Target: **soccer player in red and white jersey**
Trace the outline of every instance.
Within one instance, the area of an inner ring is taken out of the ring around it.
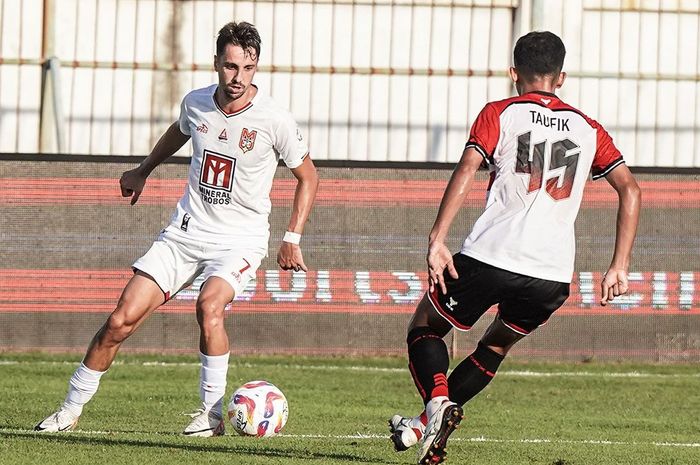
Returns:
[[[554,93],[564,82],[566,75],[561,71],[566,50],[560,38],[549,32],[532,32],[518,39],[514,51],[514,65],[509,72],[519,96],[486,104],[474,123],[466,147],[445,191],[435,223],[430,233],[428,254],[429,290],[419,304],[409,325],[407,339],[410,371],[426,406],[423,414],[413,418],[396,415],[389,421],[396,450],[404,450],[420,441],[418,464],[439,464],[444,458],[447,439],[462,419],[462,406],[484,388],[494,376],[501,362],[515,343],[543,324],[567,299],[574,268],[575,246],[574,225],[589,172],[594,179],[604,177],[619,195],[616,242],[611,264],[601,284],[601,306],[627,292],[630,257],[637,226],[640,206],[640,190],[609,135],[600,124],[560,100]],[[460,252],[452,256],[445,243],[449,228],[471,186],[479,165],[487,165],[491,175],[486,207],[464,242]],[[449,357],[443,338],[453,328],[468,330],[491,306],[498,304],[498,313],[473,352],[447,376]]]
[[[140,326],[152,312],[201,275],[204,279],[196,305],[196,315],[200,330],[200,395],[202,404],[183,434],[194,436],[213,436],[224,434],[222,402],[225,392],[230,343],[224,325],[224,307],[245,289],[266,254],[269,236],[270,190],[280,157],[298,180],[290,221],[277,255],[277,263],[285,270],[307,271],[299,244],[304,225],[310,213],[318,185],[318,177],[306,143],[291,114],[265,95],[252,83],[260,53],[260,36],[253,25],[243,22],[227,24],[218,33],[214,61],[219,83],[189,93],[182,101],[179,121],[172,123],[140,166],[124,173],[120,182],[123,197],[131,197],[132,206],[138,201],[150,173],[191,139],[193,150],[186,189],[169,224],[147,252],[134,263],[134,275],[126,286],[114,311],[93,339],[82,362],[70,379],[68,395],[59,410],[37,425],[35,430],[52,432],[70,430],[75,426],[84,406],[96,392],[101,377],[112,363],[122,342]]]

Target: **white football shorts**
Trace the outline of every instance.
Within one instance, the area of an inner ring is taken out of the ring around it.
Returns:
[[[132,267],[151,276],[165,294],[166,301],[173,297],[176,293],[192,284],[197,277],[203,276],[204,283],[210,277],[215,276],[223,279],[230,284],[234,291],[234,296],[240,295],[250,280],[255,277],[256,272],[267,252],[267,243],[263,244],[250,243],[243,247],[182,240],[164,233],[160,235],[147,252],[133,263]]]

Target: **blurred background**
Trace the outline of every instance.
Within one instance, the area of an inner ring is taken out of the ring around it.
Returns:
[[[562,37],[568,50],[565,65],[568,79],[560,94],[564,100],[604,123],[631,166],[700,167],[700,103],[698,81],[700,62],[698,0],[568,0],[366,1],[336,0],[298,1],[38,0],[1,0],[0,5],[0,89],[0,151],[124,155],[146,155],[163,130],[178,116],[180,99],[190,90],[216,82],[212,67],[216,34],[225,21],[251,21],[259,30],[263,41],[257,84],[292,111],[308,135],[315,159],[436,162],[457,162],[467,129],[486,101],[510,97],[513,89],[505,73],[512,61],[512,48],[517,38],[531,30],[550,30]]]
[[[149,152],[158,137],[178,116],[181,98],[192,89],[216,82],[212,66],[217,31],[229,20],[255,23],[263,40],[256,85],[292,111],[306,135],[323,181],[302,245],[311,273],[285,273],[276,268],[274,257],[289,216],[294,183],[287,169],[280,168],[273,193],[270,254],[244,295],[238,297],[227,322],[234,352],[403,353],[406,322],[425,289],[424,257],[428,234],[451,169],[461,154],[472,122],[485,103],[514,95],[507,73],[516,39],[531,30],[549,30],[561,36],[568,50],[564,70],[569,74],[559,96],[603,124],[638,177],[645,201],[633,264],[630,293],[604,309],[596,305],[600,274],[607,269],[614,243],[616,196],[604,180],[589,184],[577,225],[578,253],[571,299],[545,327],[518,345],[514,355],[555,359],[700,360],[700,0],[493,0],[455,1],[311,0],[307,1],[45,0],[0,0],[0,252],[0,349],[83,350],[114,305],[130,274],[130,264],[146,250],[170,215],[184,186],[190,144],[154,173],[138,206],[131,209],[119,195],[117,178]],[[131,351],[195,351],[198,332],[193,313],[199,283],[160,309],[124,347]],[[487,177],[482,174],[452,229],[451,245],[455,252],[483,207]],[[491,315],[470,333],[451,336],[452,354],[469,353]]]

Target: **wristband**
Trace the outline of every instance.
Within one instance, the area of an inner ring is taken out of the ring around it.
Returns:
[[[286,242],[293,244],[298,245],[300,244],[301,236],[301,234],[293,232],[287,231],[286,231],[283,238],[283,241]]]

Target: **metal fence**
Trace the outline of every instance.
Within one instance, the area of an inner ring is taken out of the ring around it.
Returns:
[[[292,111],[308,135],[314,158],[383,161],[457,161],[470,124],[486,101],[508,97],[513,91],[504,71],[510,66],[513,42],[530,29],[548,29],[561,35],[569,49],[565,66],[570,76],[560,93],[564,99],[600,121],[609,129],[632,166],[700,166],[700,0],[464,0],[460,1],[318,0],[238,1],[192,0],[0,0],[0,152],[60,152],[78,154],[146,154],[165,127],[177,117],[178,103],[188,90],[215,82],[212,67],[216,32],[222,24],[232,19],[254,22],[261,32],[263,46],[257,84]]]

